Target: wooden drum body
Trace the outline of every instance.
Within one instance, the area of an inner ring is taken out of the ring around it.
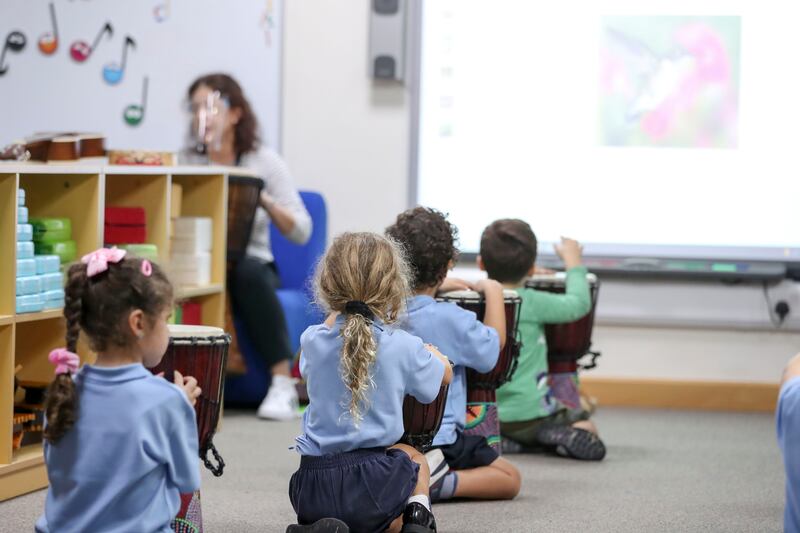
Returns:
[[[569,408],[581,407],[576,374],[579,368],[584,369],[593,368],[600,353],[591,350],[591,340],[599,289],[599,282],[594,274],[588,273],[587,277],[590,293],[591,307],[588,313],[576,321],[557,324],[545,324],[544,328],[548,351],[548,380],[554,397]],[[566,293],[565,276],[557,275],[536,276],[526,282],[526,287],[553,293],[562,294]],[[579,364],[579,360],[587,354],[592,356],[591,362],[586,365]]]
[[[253,224],[261,193],[264,183],[260,178],[240,176],[228,176],[228,205],[227,228],[227,259],[229,263],[237,261],[244,257],[251,236]]]
[[[199,445],[199,455],[206,467],[216,476],[222,475],[225,464],[212,442],[219,419],[223,394],[224,376],[230,338],[222,329],[202,326],[169,325],[170,341],[166,352],[160,364],[150,370],[155,374],[164,371],[164,377],[171,381],[175,370],[186,376],[191,376],[197,379],[202,392],[195,405],[197,418]],[[181,494],[181,510],[174,520],[172,526],[174,530],[180,533],[203,533],[202,516],[200,508],[200,494],[197,490],[194,494]],[[207,456],[210,450],[218,464],[214,465]]]
[[[423,404],[410,395],[406,395],[403,406],[404,432],[400,442],[411,446],[423,453],[431,448],[433,440],[440,428],[445,410],[449,385],[443,385],[434,401],[428,404]]]
[[[478,435],[486,438],[488,444],[500,452],[500,427],[496,399],[496,389],[511,379],[516,368],[519,355],[520,347],[517,337],[521,299],[515,291],[505,290],[504,295],[506,322],[506,344],[500,352],[497,363],[489,373],[480,373],[470,368],[466,368],[467,388],[467,407],[465,435]],[[441,301],[452,302],[467,310],[474,312],[479,320],[483,321],[485,312],[485,301],[482,295],[474,291],[453,291],[436,297]]]

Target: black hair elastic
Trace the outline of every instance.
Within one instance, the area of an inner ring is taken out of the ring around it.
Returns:
[[[374,321],[374,315],[367,304],[362,301],[355,300],[353,301],[348,301],[345,306],[345,314],[356,314],[360,315],[366,319],[370,321]]]

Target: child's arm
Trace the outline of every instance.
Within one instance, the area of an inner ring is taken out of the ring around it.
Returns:
[[[167,468],[171,483],[176,486],[181,493],[189,493],[200,488],[200,476],[198,456],[198,434],[195,411],[182,399],[178,402],[170,402],[163,407],[170,410],[168,424],[166,430],[168,437],[164,445],[168,447]]]
[[[587,314],[591,308],[591,299],[586,278],[587,269],[582,265],[582,250],[580,245],[575,239],[562,238],[562,243],[555,245],[555,251],[564,262],[566,270],[565,294],[554,294],[541,291],[536,291],[530,306],[523,306],[523,314],[531,317],[534,321],[542,323],[559,323],[575,321]]]
[[[789,361],[789,362],[785,368],[783,375],[782,384],[787,382],[795,377],[800,377],[800,352]]]
[[[500,349],[502,350],[506,342],[506,319],[503,288],[499,282],[489,279],[484,279],[476,284],[476,289],[484,294],[486,305],[483,323],[496,330],[499,339]]]
[[[426,348],[445,365],[445,369],[441,384],[446,385],[450,384],[452,380],[452,366],[448,358],[441,353],[438,348],[430,344],[425,344]]]

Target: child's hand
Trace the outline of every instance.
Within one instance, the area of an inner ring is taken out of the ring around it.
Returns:
[[[181,373],[176,370],[174,372],[174,383],[183,390],[192,406],[196,405],[197,398],[201,395],[202,391],[198,384],[197,380],[193,377],[189,376],[184,377]]]
[[[425,346],[428,351],[433,355],[439,359],[443,363],[445,367],[445,371],[442,382],[442,386],[450,383],[452,379],[452,367],[450,362],[448,358],[439,351],[437,347],[431,344],[426,343]]]
[[[560,244],[555,244],[554,247],[557,254],[564,262],[566,271],[582,264],[582,246],[575,240],[570,238],[562,237]]]
[[[491,279],[482,279],[473,285],[474,289],[475,290],[485,295],[492,292],[502,294],[503,288],[502,284],[495,280]]]
[[[448,277],[442,282],[437,292],[447,292],[459,290],[475,290],[474,285],[464,280],[456,278]]]

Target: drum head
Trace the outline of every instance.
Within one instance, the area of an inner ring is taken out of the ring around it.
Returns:
[[[438,295],[437,298],[443,301],[456,301],[473,302],[477,303],[483,301],[483,296],[478,292],[470,290],[460,290],[456,291],[452,291]],[[505,289],[503,291],[505,302],[511,302],[518,301],[521,299],[515,290]]]
[[[225,333],[223,329],[215,327],[206,326],[182,325],[170,324],[168,326],[169,334],[171,339],[180,338],[189,338],[193,337],[197,338],[218,337],[223,336]]]

